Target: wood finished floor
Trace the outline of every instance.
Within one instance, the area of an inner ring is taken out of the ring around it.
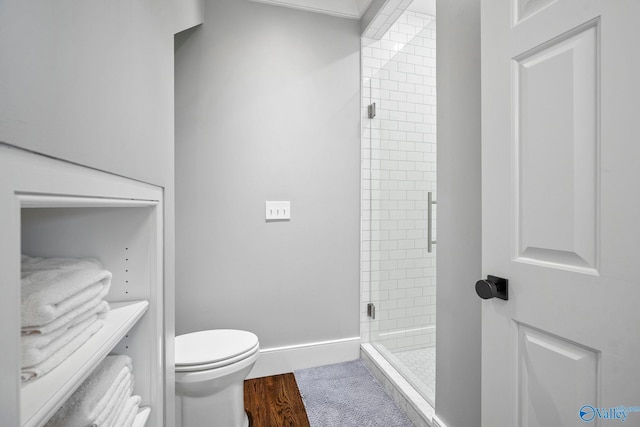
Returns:
[[[249,417],[251,427],[310,427],[301,396],[293,373],[246,380],[244,384],[245,409]]]

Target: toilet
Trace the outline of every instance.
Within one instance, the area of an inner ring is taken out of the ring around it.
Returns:
[[[200,427],[204,426],[221,427],[248,427],[249,421],[244,409],[244,381],[257,360],[259,352],[259,344],[257,336],[250,332],[238,330],[223,329],[219,330],[207,330],[180,335],[175,338],[175,381],[177,402],[179,406],[177,415],[182,427]]]

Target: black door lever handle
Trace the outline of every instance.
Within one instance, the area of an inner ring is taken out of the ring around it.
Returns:
[[[500,298],[498,299],[508,300],[508,280],[494,276],[488,275],[487,279],[483,279],[476,282],[475,289],[478,296],[483,299]]]

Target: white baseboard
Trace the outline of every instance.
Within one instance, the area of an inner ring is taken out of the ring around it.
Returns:
[[[260,354],[254,367],[247,378],[248,379],[293,372],[295,370],[354,360],[360,358],[360,337],[348,338],[280,347],[261,349]]]

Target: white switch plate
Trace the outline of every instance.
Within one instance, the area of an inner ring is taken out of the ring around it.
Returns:
[[[266,201],[266,205],[265,220],[290,220],[291,216],[290,211],[290,201]]]

